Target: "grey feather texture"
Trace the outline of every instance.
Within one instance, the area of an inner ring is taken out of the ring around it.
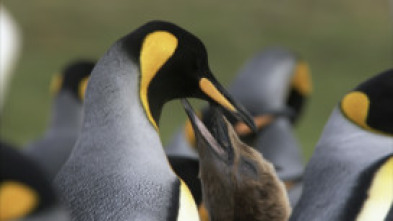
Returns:
[[[360,174],[376,162],[381,159],[393,153],[393,138],[390,136],[386,136],[368,131],[361,128],[347,120],[342,114],[338,107],[336,107],[330,117],[323,131],[322,135],[310,160],[307,165],[304,177],[303,195],[294,210],[291,217],[290,221],[302,220],[317,221],[332,220],[340,220],[340,215],[342,214],[352,190],[357,183]]]
[[[100,59],[94,69],[86,92],[85,109],[85,117],[80,136],[68,160],[55,179],[55,183],[61,192],[63,200],[71,211],[74,220],[160,220],[169,216],[170,202],[172,200],[176,177],[169,167],[158,134],[148,120],[141,105],[138,90],[139,76],[138,67],[128,57],[122,49],[121,44],[117,43]]]
[[[270,111],[282,110],[285,106],[290,87],[289,87],[296,64],[297,60],[296,56],[291,52],[283,48],[277,47],[273,47],[262,51],[250,59],[236,77],[231,85],[230,84],[229,90],[235,99],[239,100],[252,114],[259,114]]]
[[[31,143],[24,148],[24,152],[37,162],[46,173],[49,179],[52,180],[67,159],[72,149],[79,134],[82,122],[83,114],[83,97],[86,84],[94,65],[93,61],[78,59],[67,64],[60,74],[55,75],[51,83],[51,92],[54,93],[54,97],[52,106],[50,123],[43,137]]]

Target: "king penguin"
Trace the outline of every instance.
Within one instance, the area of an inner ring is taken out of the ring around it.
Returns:
[[[388,221],[393,220],[393,69],[390,69],[365,81],[344,96],[332,113],[325,127],[314,152],[306,168],[304,176],[304,190],[298,204],[295,208],[291,217],[291,221],[315,220],[322,221],[328,220],[343,221]]]
[[[9,221],[13,220],[24,221],[66,221],[71,220],[69,215],[65,208],[59,203],[55,190],[45,174],[37,164],[31,159],[19,151],[15,147],[3,142],[0,142],[0,221]]]
[[[266,159],[273,163],[279,176],[286,183],[292,207],[296,204],[301,194],[304,165],[300,146],[293,132],[293,127],[299,119],[303,113],[304,107],[312,91],[311,74],[307,62],[297,54],[283,47],[268,47],[251,58],[240,71],[228,89],[235,99],[242,103],[253,116],[258,128],[257,134],[253,134],[242,122],[238,122],[230,116],[226,116],[233,124],[242,141],[256,149],[263,154]],[[198,157],[195,147],[195,139],[189,120],[183,129],[178,130],[166,148],[166,153],[170,156],[187,158],[190,162]],[[209,111],[206,107],[200,114],[204,123],[208,122],[210,117]]]
[[[255,129],[251,116],[236,102],[230,96],[215,78],[209,68],[206,49],[199,39],[187,31],[172,23],[161,21],[150,21],[116,42],[112,46],[94,67],[87,87],[84,110],[84,118],[80,135],[68,160],[55,178],[56,187],[60,190],[63,201],[70,210],[74,220],[199,220],[197,208],[189,190],[185,183],[175,175],[168,162],[159,137],[159,120],[164,103],[170,100],[185,97],[194,97],[216,103],[232,112]]]
[[[52,180],[60,169],[67,159],[74,145],[81,128],[82,120],[84,94],[90,74],[94,66],[94,62],[86,60],[78,60],[70,63],[65,67],[61,74],[54,75],[51,84],[51,92],[54,96],[52,107],[52,118],[49,126],[43,137],[33,142],[25,147],[24,152],[37,162],[47,174],[49,179]]]
[[[182,102],[194,129],[196,140],[196,144],[200,160],[200,177],[202,185],[203,200],[208,212],[210,221],[219,221],[223,220],[230,221],[241,220],[268,221],[284,221],[288,220],[291,210],[286,190],[284,185],[278,177],[272,164],[265,159],[259,152],[243,143],[239,138],[233,127],[215,105],[212,105],[210,109],[213,116],[210,123],[209,129],[199,120],[186,99],[183,99]]]

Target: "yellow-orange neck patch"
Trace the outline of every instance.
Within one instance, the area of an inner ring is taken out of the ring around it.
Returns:
[[[89,77],[86,77],[82,79],[79,84],[78,91],[79,97],[83,102],[85,95],[86,90],[88,83]]]
[[[363,205],[362,209],[357,218],[356,221],[366,221],[385,220],[385,218],[388,213],[390,208],[393,204],[393,157],[390,157],[380,168],[375,175],[368,192],[368,197]]]
[[[192,148],[196,149],[196,140],[193,127],[192,126],[191,121],[188,119],[187,118],[184,129],[186,139]],[[199,111],[197,111],[196,114],[200,119],[202,117],[202,113]]]
[[[366,122],[369,109],[370,102],[366,94],[362,92],[358,91],[353,91],[355,92],[351,92],[344,96],[341,103],[341,108],[347,118],[363,128],[370,130],[372,130],[367,124]]]
[[[49,87],[50,93],[53,97],[54,96],[59,92],[62,86],[63,82],[63,78],[62,74],[55,74],[52,78],[51,82],[50,83],[50,89]]]
[[[147,94],[149,85],[152,80],[160,69],[174,53],[178,45],[178,39],[172,34],[166,31],[157,31],[147,35],[144,40],[141,48],[140,59],[141,76],[140,87],[140,97],[147,116],[149,120],[155,128],[157,131],[158,129],[157,122],[153,118],[150,108]]]
[[[184,129],[186,140],[187,140],[191,147],[196,148],[196,141],[194,131],[191,123],[189,119],[187,119]]]
[[[298,91],[304,96],[308,96],[312,91],[312,85],[310,71],[308,64],[304,61],[299,61],[296,66],[294,75],[292,79],[292,87],[296,89]]]
[[[38,195],[34,190],[22,183],[13,181],[7,181],[0,184],[0,221],[15,219],[23,217],[32,212],[38,205],[39,200]]]

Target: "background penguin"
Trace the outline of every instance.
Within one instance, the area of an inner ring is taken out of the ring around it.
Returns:
[[[84,93],[86,88],[88,79],[94,66],[94,62],[83,60],[72,62],[65,67],[61,74],[55,75],[52,80],[51,87],[51,91],[54,95],[54,99],[52,107],[52,118],[49,127],[42,138],[28,145],[25,149],[25,153],[35,160],[43,169],[47,173],[50,180],[52,180],[67,159],[74,145],[81,128]]]
[[[253,127],[252,117],[240,106],[235,102],[213,76],[208,65],[206,49],[201,41],[189,32],[171,23],[159,21],[152,21],[140,27],[115,43],[99,61],[94,68],[87,87],[83,123],[81,133],[69,158],[56,177],[55,183],[62,194],[62,199],[71,210],[74,220],[199,220],[195,203],[186,185],[177,177],[170,167],[160,140],[158,128],[161,111],[165,102],[179,97],[195,97],[217,103],[233,112]]]
[[[310,161],[307,165],[304,177],[304,191],[298,204],[294,209],[290,220],[315,220],[322,221],[326,220],[349,221],[355,220],[360,221],[370,220],[377,221],[385,221],[392,220],[393,214],[393,68],[366,81],[345,95],[331,115],[313,154]]]
[[[259,220],[282,221],[288,220],[291,210],[285,187],[278,177],[272,164],[264,159],[260,153],[252,148],[241,142],[236,133],[231,125],[219,111],[213,105],[211,109],[213,115],[210,129],[211,133],[198,118],[193,111],[189,103],[184,99],[183,104],[192,123],[196,136],[196,144],[200,159],[200,174],[203,190],[203,200],[209,213],[209,220],[213,221],[226,220]]]
[[[5,143],[1,142],[0,145],[0,221],[6,221],[10,220],[49,221],[55,220],[58,221],[65,221],[70,219],[65,209],[59,204],[54,190],[50,182],[36,163],[17,150],[13,147]]]
[[[243,124],[228,116],[227,117],[234,125],[237,132],[241,139],[249,145],[254,147],[263,154],[266,159],[273,163],[280,178],[286,182],[292,207],[294,206],[299,198],[301,193],[302,185],[301,181],[304,168],[300,149],[298,143],[293,134],[292,127],[298,120],[302,113],[306,102],[311,92],[311,84],[310,73],[307,64],[301,58],[290,51],[279,47],[272,47],[264,50],[252,58],[239,73],[229,88],[229,92],[247,108],[253,116],[259,130],[257,134],[252,134],[250,130]],[[184,156],[190,158],[198,158],[195,149],[190,147],[195,146],[195,140],[192,129],[191,124],[187,122],[185,128],[177,132],[171,142],[166,147],[166,153],[170,156]],[[209,114],[209,110],[205,109],[201,113],[204,123],[208,123]]]

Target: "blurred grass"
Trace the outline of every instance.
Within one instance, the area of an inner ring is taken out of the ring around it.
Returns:
[[[99,58],[110,46],[116,40],[149,20],[160,19],[171,21],[187,29],[202,39],[208,49],[210,66],[219,80],[226,86],[248,58],[264,47],[272,45],[281,45],[297,51],[310,63],[313,77],[314,92],[303,118],[296,130],[300,142],[304,147],[306,159],[310,156],[331,111],[342,95],[360,82],[392,66],[392,24],[388,1],[346,0],[348,1],[274,0],[215,1],[202,0],[196,1],[122,0],[106,1],[100,0],[70,1],[22,0],[4,0],[3,2],[20,24],[24,34],[23,51],[15,73],[1,123],[1,138],[22,145],[42,134],[49,119],[51,98],[48,92],[48,85],[52,74],[58,72],[67,62],[76,58]],[[176,100],[165,106],[161,122],[162,141],[166,143],[176,127],[184,121],[185,114]],[[202,101],[195,104],[201,105]]]

